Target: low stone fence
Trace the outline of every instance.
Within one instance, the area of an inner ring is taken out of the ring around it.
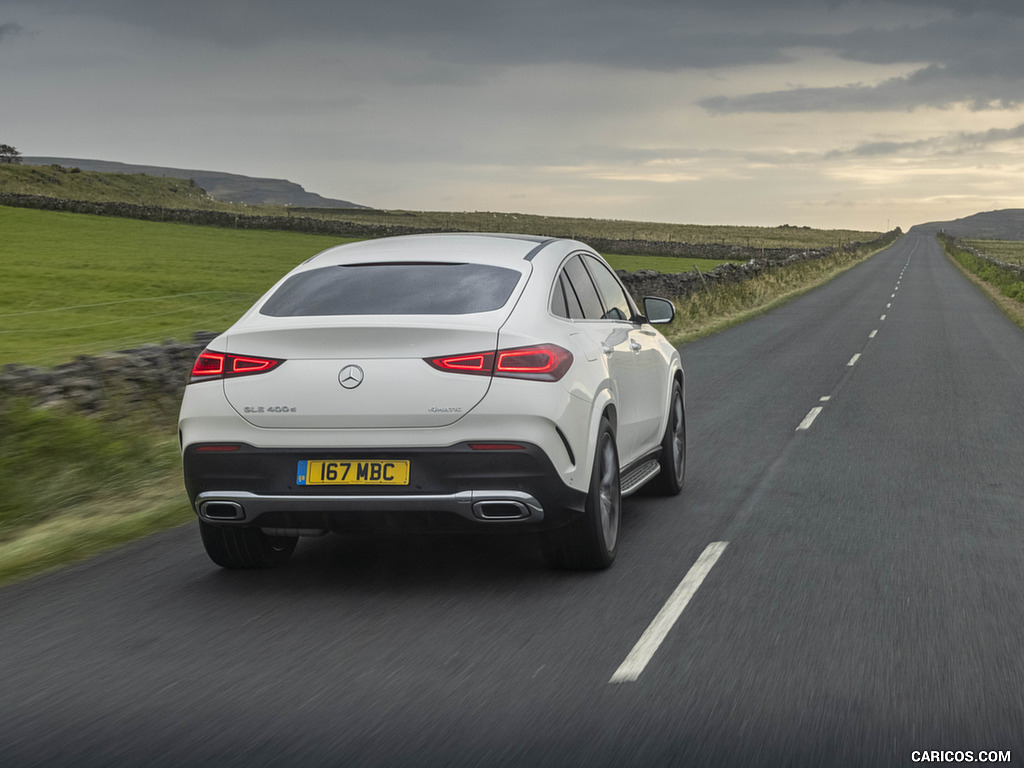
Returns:
[[[41,407],[67,407],[86,412],[128,413],[138,406],[161,402],[171,405],[180,399],[196,357],[218,333],[202,331],[195,333],[191,342],[170,341],[94,356],[80,356],[72,361],[49,369],[19,364],[7,364],[0,371],[0,407],[7,398],[28,397]]]
[[[768,270],[799,262],[822,258],[840,251],[853,253],[866,244],[857,242],[850,242],[838,247],[824,249],[795,251],[784,249],[771,249],[770,257],[750,258],[747,262],[722,264],[707,272],[694,271],[671,274],[664,274],[651,270],[639,270],[633,273],[617,270],[618,276],[637,300],[644,296],[659,296],[667,298],[687,297],[693,293],[721,283],[738,282],[758,276]],[[875,241],[880,247],[896,237],[897,233],[889,233]]]
[[[1024,280],[1024,265],[1005,262],[995,258],[980,250],[972,246],[965,244],[962,240],[956,239],[952,241],[956,248],[970,253],[980,260],[985,261],[998,267],[1008,272],[1014,273]]]

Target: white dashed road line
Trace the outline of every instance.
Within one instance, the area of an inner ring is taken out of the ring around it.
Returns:
[[[639,677],[700,586],[727,546],[729,542],[711,542],[685,576],[623,662],[611,677],[609,683],[635,682]]]
[[[811,409],[804,419],[796,429],[796,431],[804,431],[810,428],[816,418],[822,412],[823,408],[819,406]]]
[[[869,334],[869,339],[874,339],[879,331],[876,329]]]
[[[854,366],[858,361],[861,356],[861,353],[858,353],[853,356],[847,364],[848,368]]]

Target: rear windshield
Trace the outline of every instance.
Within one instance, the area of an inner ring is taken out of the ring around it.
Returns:
[[[286,280],[261,308],[261,314],[278,317],[333,315],[405,315],[410,314],[455,315],[485,312],[501,308],[510,297],[521,275],[517,270],[487,265],[462,263],[378,263],[332,266],[299,273]]]

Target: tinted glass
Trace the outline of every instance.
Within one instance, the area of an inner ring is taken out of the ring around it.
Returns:
[[[377,314],[392,315],[426,314],[431,315],[457,315],[491,311],[504,306],[522,275],[515,270],[487,265],[448,263],[387,263],[326,267],[297,274],[288,279],[268,300],[260,310],[261,314],[272,316],[332,316]]]
[[[568,313],[568,317],[572,319],[584,319],[584,311],[574,290],[569,280],[564,271],[560,274],[560,281],[566,298],[566,302]]]
[[[585,316],[576,295],[563,270],[559,274],[552,290],[551,313],[559,317],[581,319]]]
[[[583,314],[586,319],[601,319],[604,312],[597,290],[587,271],[579,257],[575,256],[565,265],[564,272],[568,284],[582,308]]]
[[[569,317],[565,294],[565,287],[562,282],[562,274],[560,272],[553,285],[550,307],[551,313],[559,317],[567,318]]]
[[[597,284],[603,303],[606,308],[604,317],[607,319],[628,320],[634,315],[629,302],[621,286],[615,277],[605,265],[595,259],[588,257],[587,264]]]

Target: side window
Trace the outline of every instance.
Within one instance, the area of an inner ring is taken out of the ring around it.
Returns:
[[[550,312],[557,317],[568,318],[569,314],[565,293],[565,289],[562,272],[560,271],[553,284],[550,306]]]
[[[604,315],[605,319],[624,320],[628,321],[634,314],[630,303],[617,279],[603,263],[593,258],[588,256],[586,261],[590,271],[594,278],[600,292],[601,298],[606,309]]]
[[[604,310],[597,290],[584,265],[579,256],[574,256],[566,263],[563,273],[566,278],[567,302],[571,308],[573,295],[582,309],[582,314],[585,319],[601,319],[604,315]],[[572,296],[568,295],[570,287]]]
[[[553,286],[551,305],[551,311],[555,316],[573,319],[584,319],[584,313],[576,294],[563,269],[559,274]]]

